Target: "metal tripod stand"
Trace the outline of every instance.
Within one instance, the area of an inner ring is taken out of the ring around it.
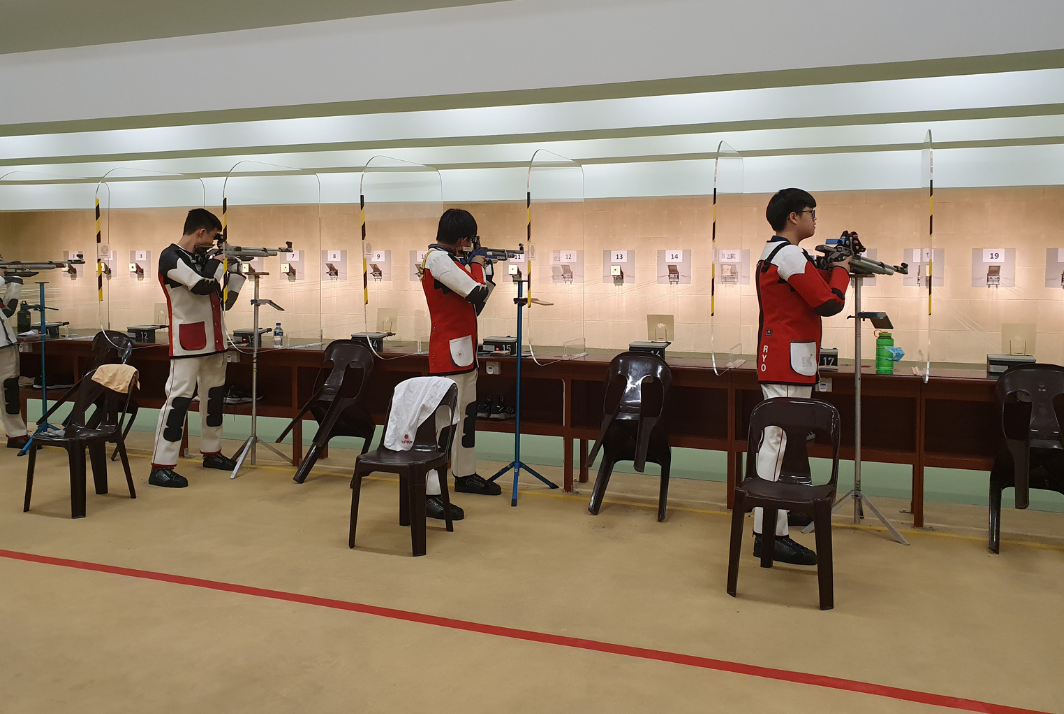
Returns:
[[[520,460],[521,424],[521,394],[522,386],[521,373],[523,344],[523,306],[528,305],[529,299],[523,296],[524,279],[517,280],[517,296],[514,301],[517,306],[516,378],[515,431],[514,461],[501,469],[489,479],[492,483],[512,468],[513,472],[513,479],[511,503],[512,508],[517,505],[518,482],[520,470],[523,469],[553,490],[559,486],[547,479]]]
[[[854,488],[838,500],[832,508],[832,513],[838,511],[847,501],[852,499],[854,510],[854,523],[858,524],[864,517],[863,506],[867,506],[889,531],[895,540],[904,545],[910,544],[903,536],[880,511],[862,490],[861,474],[862,420],[862,392],[861,347],[862,321],[866,319],[873,321],[873,326],[887,328],[891,326],[888,318],[883,313],[865,313],[861,311],[862,285],[865,275],[853,275],[855,286],[854,306],[855,310],[855,423]],[[811,530],[811,526],[806,529]]]
[[[254,283],[254,291],[251,303],[253,307],[252,353],[251,434],[237,452],[237,463],[229,478],[235,479],[249,455],[251,465],[256,465],[257,447],[260,444],[287,462],[289,458],[271,445],[257,436],[257,408],[258,394],[257,385],[258,361],[261,339],[259,332],[259,313],[261,305],[267,305],[279,311],[285,310],[271,300],[260,300],[260,278],[269,274],[264,272],[252,272],[250,276]]]

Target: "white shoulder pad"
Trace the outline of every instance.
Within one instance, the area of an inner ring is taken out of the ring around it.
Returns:
[[[433,278],[464,298],[480,285],[470,274],[457,264],[449,254],[440,250],[430,250],[426,256],[424,267],[430,272]]]
[[[772,263],[777,266],[778,272],[781,278],[788,281],[793,275],[803,273],[809,264],[808,255],[805,250],[798,246],[788,244],[778,251],[772,260]]]

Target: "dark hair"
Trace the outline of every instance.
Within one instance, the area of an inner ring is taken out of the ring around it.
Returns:
[[[196,208],[189,211],[186,218],[183,229],[183,235],[190,235],[196,233],[199,229],[216,230],[221,230],[222,226],[220,221],[215,214],[203,208]]]
[[[438,243],[449,245],[455,245],[460,239],[476,237],[478,229],[476,221],[467,210],[451,208],[445,211],[440,218],[436,239]]]
[[[783,230],[791,213],[800,213],[808,208],[815,208],[817,204],[812,195],[802,189],[794,188],[788,188],[778,191],[770,200],[766,209],[766,219],[775,231]]]

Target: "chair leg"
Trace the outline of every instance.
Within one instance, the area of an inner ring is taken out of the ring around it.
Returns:
[[[774,546],[776,535],[775,531],[776,527],[778,508],[763,506],[761,564],[761,568],[771,568],[773,564]]]
[[[988,546],[990,551],[996,554],[1000,552],[1000,531],[1002,486],[991,481],[989,493],[989,542]]]
[[[319,449],[317,444],[312,443],[306,454],[301,461],[293,480],[300,484],[304,483],[314,465],[318,459]]]
[[[24,500],[24,512],[28,512],[30,508],[31,496],[37,449],[35,444],[28,450],[28,462],[25,493]]]
[[[74,442],[67,445],[69,473],[71,490],[71,508],[72,518],[84,518],[86,514],[86,471],[85,444],[80,442]]]
[[[369,437],[365,438],[361,450],[361,454],[366,454],[369,450],[372,440],[373,436],[372,433]]]
[[[131,499],[136,499],[136,493],[126,450],[124,442],[124,438],[119,438],[117,442],[115,451],[120,455],[125,476]]]
[[[90,442],[88,446],[89,458],[91,466],[95,489],[97,495],[103,495],[108,493],[107,472],[107,463],[106,446],[105,442]]]
[[[427,551],[426,540],[427,523],[424,475],[422,474],[419,484],[415,477],[408,487],[410,506],[410,515],[409,519],[411,531],[412,553],[415,557],[425,555]]]
[[[663,522],[666,517],[666,513],[669,483],[671,459],[664,459],[665,463],[661,464],[661,474],[659,494],[658,515],[658,522]]]
[[[745,511],[743,503],[743,492],[737,488],[734,493],[734,502],[732,516],[732,525],[730,541],[727,586],[728,595],[736,596],[738,571],[739,567],[743,532],[745,521]]]
[[[349,548],[355,548],[355,540],[360,493],[362,478],[362,473],[356,467],[352,480],[351,487],[352,495],[349,534]]]
[[[131,430],[139,410],[139,407],[135,402],[131,404],[128,414],[128,420],[122,434],[122,441],[126,438]],[[114,461],[120,453],[117,444],[111,455],[111,461]]]
[[[600,465],[597,477],[592,493],[588,509],[589,513],[596,515],[599,513],[603,500],[605,492],[609,482],[615,462],[607,457],[604,452]]]
[[[449,532],[453,532],[453,523],[451,513],[451,507],[449,495],[449,489],[446,475],[439,477],[442,499],[445,509],[445,518],[446,530]]]
[[[399,480],[399,525],[408,527],[411,523],[410,500],[410,487],[409,480],[405,475],[400,475]]]
[[[814,516],[820,607],[821,611],[833,609],[833,568],[831,522],[831,510],[832,502],[828,500],[816,502]]]

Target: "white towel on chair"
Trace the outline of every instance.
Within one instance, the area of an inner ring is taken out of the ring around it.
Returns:
[[[393,394],[391,409],[384,442],[386,448],[396,451],[406,451],[412,447],[417,429],[428,418],[434,414],[447,392],[455,384],[452,380],[442,377],[417,377],[403,381],[397,385]],[[458,422],[458,415],[454,414],[452,420],[453,424]]]

